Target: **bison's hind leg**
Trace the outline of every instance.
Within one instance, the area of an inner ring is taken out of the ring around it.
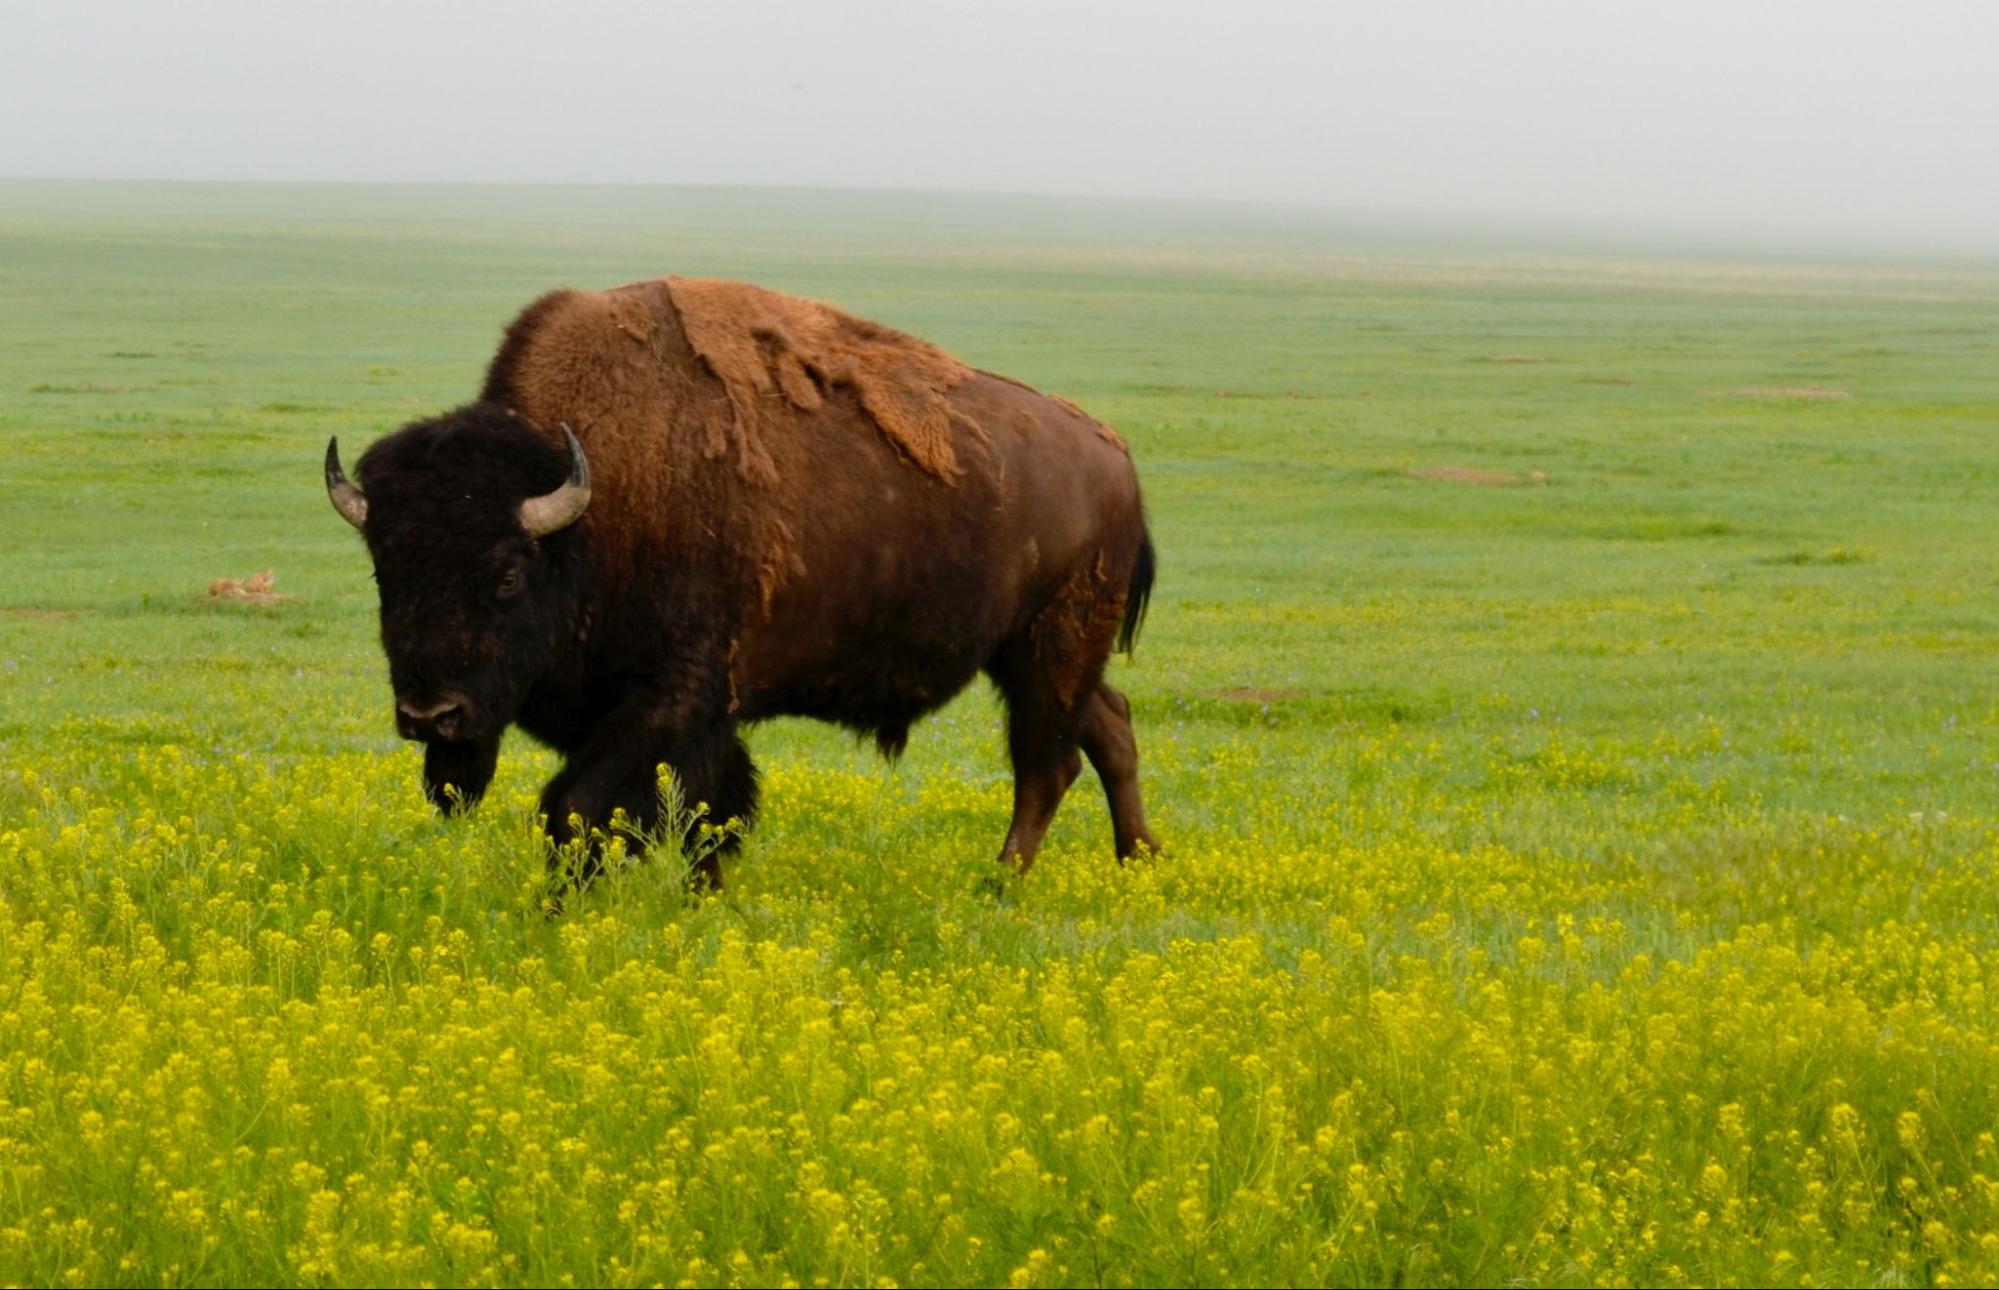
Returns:
[[[1081,720],[1080,743],[1104,786],[1112,820],[1116,855],[1122,860],[1130,858],[1141,847],[1156,853],[1160,847],[1148,828],[1138,785],[1138,750],[1132,726],[1130,704],[1123,694],[1106,683],[1100,683],[1093,693]]]
[[[1019,642],[1003,645],[988,670],[1006,702],[1008,727],[1008,747],[1015,779],[1013,817],[1001,849],[1000,861],[1024,873],[1031,865],[1064,795],[1081,771],[1076,714],[1062,702],[1030,648]]]
[[[1101,555],[1077,569],[1020,635],[1002,644],[988,670],[1004,696],[1008,711],[1008,741],[1015,774],[1014,814],[1000,858],[1023,872],[1029,867],[1063,797],[1081,770],[1081,750],[1088,751],[1113,794],[1114,810],[1125,809],[1119,828],[1119,853],[1124,854],[1126,826],[1133,846],[1150,840],[1137,804],[1135,748],[1122,695],[1100,695],[1102,673],[1118,634],[1125,604],[1128,570],[1109,568]]]

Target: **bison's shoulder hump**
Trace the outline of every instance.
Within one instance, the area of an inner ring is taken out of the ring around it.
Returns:
[[[947,484],[960,472],[952,431],[954,421],[981,436],[984,430],[950,403],[949,391],[972,375],[972,369],[936,346],[888,327],[851,316],[830,305],[738,282],[672,277],[665,281],[690,347],[725,388],[730,404],[738,463],[753,478],[773,471],[765,437],[781,432],[778,413],[783,405],[807,411],[819,408],[831,387],[846,386],[881,433],[910,463]]]

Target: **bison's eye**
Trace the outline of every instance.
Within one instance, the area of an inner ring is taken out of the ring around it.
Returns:
[[[520,568],[516,566],[508,569],[502,578],[495,591],[496,596],[501,599],[509,599],[519,594],[523,585],[523,578]]]

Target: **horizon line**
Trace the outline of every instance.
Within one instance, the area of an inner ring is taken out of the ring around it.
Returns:
[[[1403,231],[1427,240],[1451,235],[1477,241],[1579,239],[1589,250],[1622,249],[1793,258],[1884,259],[1891,262],[1999,266],[1999,242],[1932,236],[1916,247],[1891,234],[1836,232],[1782,234],[1763,228],[1731,233],[1710,221],[1636,220],[1623,213],[1448,208],[1247,197],[879,185],[838,186],[762,181],[670,181],[650,179],[243,177],[152,175],[0,174],[0,185],[156,186],[225,188],[476,189],[568,189],[679,192],[757,192],[852,198],[899,197],[1145,207],[1283,217],[1324,226],[1345,224],[1350,232],[1392,233],[1391,221],[1415,225]]]

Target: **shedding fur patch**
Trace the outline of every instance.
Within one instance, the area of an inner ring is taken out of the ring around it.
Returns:
[[[771,544],[759,566],[757,575],[760,609],[765,622],[770,619],[776,594],[783,586],[806,572],[805,564],[795,550],[795,540],[791,527],[781,519],[773,519],[771,526]]]
[[[1093,427],[1098,437],[1129,457],[1129,445],[1114,428],[1093,416],[1071,400],[1061,395],[1041,391],[1021,380],[984,369],[977,369],[984,375],[1052,401],[1070,414]],[[1031,432],[1034,426],[1033,418],[1027,416],[1024,420],[1024,427]]]
[[[731,409],[725,438],[723,425],[712,422],[706,454],[715,459],[732,453],[745,479],[774,484],[777,471],[763,440],[775,432],[784,406],[808,412],[820,407],[829,388],[845,385],[891,444],[914,465],[947,484],[960,472],[951,434],[954,420],[983,439],[984,429],[951,407],[945,393],[970,376],[972,369],[939,348],[895,330],[854,317],[826,304],[731,281],[669,277],[666,285],[691,347],[724,386]]]
[[[1129,449],[1126,442],[1112,426],[1093,417],[1074,402],[1060,395],[1050,394],[1048,397],[1073,415],[1092,424],[1099,438],[1129,456]]]
[[[1077,566],[1050,602],[1030,621],[1029,628],[1034,653],[1063,711],[1075,712],[1078,702],[1094,690],[1119,628],[1127,596],[1110,579],[1106,559],[1100,550],[1090,563]]]

